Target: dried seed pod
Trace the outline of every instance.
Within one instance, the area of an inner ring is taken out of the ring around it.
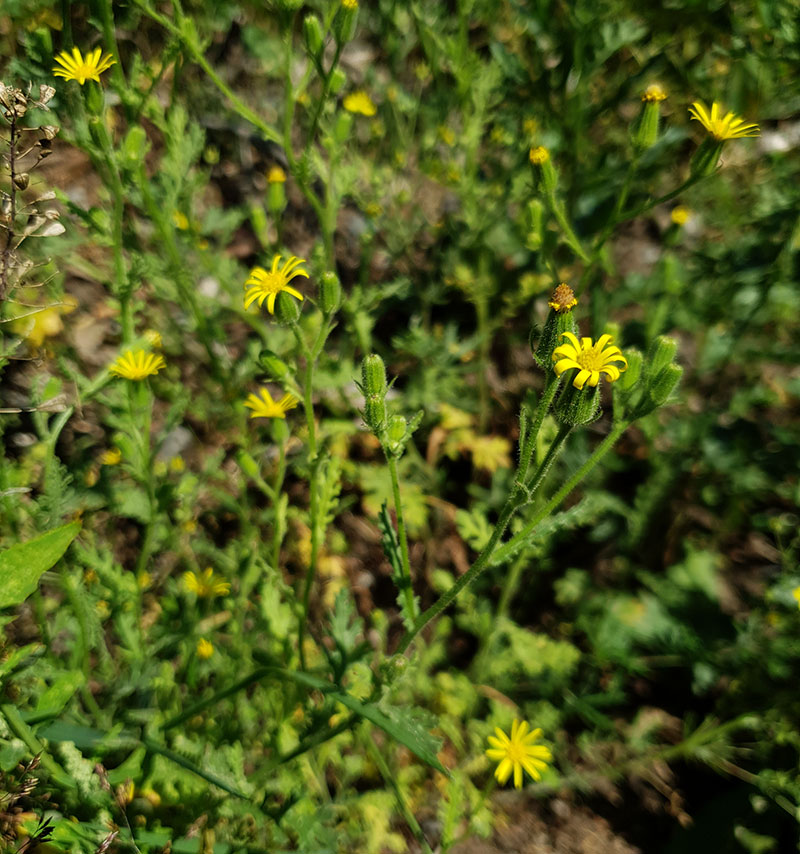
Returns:
[[[60,132],[60,128],[56,126],[41,126],[39,129],[44,136],[44,138],[48,140],[52,140]]]
[[[52,99],[56,92],[55,88],[44,84],[40,84],[39,89],[39,106],[46,108],[46,104]]]
[[[14,182],[18,189],[23,190],[27,189],[29,182],[30,178],[29,173],[25,172],[14,174]]]

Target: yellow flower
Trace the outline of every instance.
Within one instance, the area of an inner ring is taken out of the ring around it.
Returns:
[[[627,370],[627,361],[617,346],[605,346],[613,341],[610,335],[604,333],[593,346],[591,337],[583,337],[580,342],[572,332],[563,332],[561,338],[567,337],[570,343],[559,345],[553,352],[554,369],[557,376],[570,369],[579,370],[573,381],[574,388],[581,389],[587,384],[592,387],[597,386],[601,373],[605,373],[610,383],[619,379],[621,371]],[[620,362],[621,366],[614,365],[613,362]]]
[[[199,577],[192,571],[185,572],[182,577],[184,586],[188,591],[194,593],[201,598],[210,598],[218,596],[227,595],[230,591],[230,584],[216,575],[210,566],[203,571]]]
[[[121,450],[117,448],[105,450],[100,456],[100,461],[101,465],[112,466],[119,464],[122,458]]]
[[[551,308],[557,312],[565,312],[571,309],[579,303],[572,290],[566,283],[561,283],[555,290],[548,304]]]
[[[180,230],[188,230],[190,226],[189,218],[183,213],[179,211],[173,211],[173,222],[176,227]]]
[[[668,97],[666,91],[658,84],[654,83],[647,88],[642,96],[642,101],[657,102],[664,100]]]
[[[197,643],[196,650],[198,657],[204,660],[210,659],[214,652],[214,648],[212,643],[204,638],[200,638]]]
[[[253,268],[245,284],[247,291],[244,300],[244,305],[247,309],[256,299],[260,308],[266,299],[269,313],[274,314],[275,301],[279,292],[284,291],[302,301],[304,296],[288,284],[295,276],[303,276],[309,279],[309,274],[298,266],[306,262],[294,256],[290,257],[281,269],[277,269],[282,256],[277,254],[273,259],[271,271],[258,267]]]
[[[698,120],[713,138],[719,142],[730,139],[759,136],[759,126],[753,123],[745,125],[743,120],[730,111],[723,118],[721,105],[714,102],[709,113],[701,102],[694,102],[689,109],[692,119]]]
[[[792,590],[792,595],[798,603],[798,607],[800,607],[800,586],[797,587]]]
[[[342,7],[347,10],[354,11],[358,9],[358,4],[357,0],[342,0]]]
[[[185,462],[182,457],[179,455],[172,458],[169,462],[169,470],[175,473],[182,473],[185,469]]]
[[[549,151],[543,146],[539,146],[531,149],[529,155],[530,162],[535,165],[541,165],[547,162],[550,158]]]
[[[344,98],[343,105],[347,111],[370,117],[376,114],[377,108],[367,93],[363,91],[358,91],[348,95]]]
[[[485,751],[486,756],[491,760],[499,763],[494,773],[497,780],[501,785],[505,784],[513,772],[514,786],[518,789],[522,787],[523,769],[535,780],[541,780],[541,773],[552,759],[551,751],[544,745],[534,744],[542,736],[542,730],[538,728],[530,732],[528,722],[515,720],[512,723],[510,738],[498,727],[494,728],[496,736],[488,736],[490,748]]]
[[[71,54],[63,50],[55,59],[57,65],[52,68],[54,76],[63,78],[68,81],[75,80],[82,86],[88,80],[93,80],[100,83],[100,74],[116,63],[111,54],[107,53],[101,56],[101,48],[97,48],[83,56],[78,48],[74,47]]]
[[[670,215],[672,223],[680,227],[685,225],[691,217],[691,213],[690,209],[684,206],[677,206],[672,210]]]
[[[74,297],[68,295],[63,298],[62,303],[43,307],[25,308],[20,315],[11,322],[12,331],[26,339],[31,347],[38,350],[47,338],[56,336],[62,332],[64,327],[61,316],[74,310],[78,304]],[[24,296],[28,293],[28,289],[24,289]]]
[[[243,405],[253,410],[250,416],[251,419],[258,418],[278,418],[285,419],[287,410],[295,408],[298,404],[298,399],[292,395],[287,393],[278,401],[274,401],[267,389],[262,386],[258,395],[250,394]]]
[[[274,165],[268,170],[267,179],[268,183],[284,183],[286,180],[286,174],[280,166]]]
[[[129,351],[117,358],[109,368],[109,372],[117,376],[133,381],[140,381],[166,367],[166,363],[161,355],[151,354],[141,349],[136,351]]]

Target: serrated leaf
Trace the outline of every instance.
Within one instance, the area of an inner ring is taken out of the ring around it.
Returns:
[[[19,605],[36,589],[40,576],[56,564],[80,530],[81,526],[79,522],[73,522],[47,532],[25,543],[18,544],[0,553],[0,609]]]
[[[477,511],[469,511],[460,508],[456,513],[455,520],[459,534],[470,546],[473,550],[480,552],[487,544],[491,536],[493,528],[484,515]]]
[[[355,646],[358,637],[363,629],[363,622],[357,617],[348,589],[342,589],[338,594],[335,601],[333,613],[331,617],[331,635],[336,643],[346,654],[352,651]]]

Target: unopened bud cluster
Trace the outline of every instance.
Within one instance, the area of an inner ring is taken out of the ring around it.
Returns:
[[[377,437],[381,438],[387,423],[387,413],[385,399],[388,388],[386,378],[386,372],[383,360],[376,354],[370,354],[363,359],[362,366],[362,380],[361,389],[365,397],[364,412],[364,419],[366,424]]]

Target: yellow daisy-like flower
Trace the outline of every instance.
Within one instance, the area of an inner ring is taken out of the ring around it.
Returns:
[[[285,419],[287,410],[295,408],[298,404],[298,399],[292,395],[287,393],[278,401],[274,401],[267,389],[262,387],[258,395],[250,394],[243,405],[253,410],[250,416],[251,419],[258,418],[276,418]]]
[[[799,586],[792,590],[792,595],[798,603],[798,607],[800,607],[800,586]]]
[[[730,139],[759,136],[760,130],[756,123],[745,124],[743,119],[730,112],[723,116],[721,105],[714,101],[709,113],[701,102],[694,102],[689,110],[692,119],[698,120],[713,138],[719,142]]]
[[[542,165],[550,159],[550,155],[548,149],[543,146],[539,146],[530,149],[529,156],[530,162],[535,165]]]
[[[350,94],[345,97],[343,101],[343,106],[348,112],[360,114],[369,117],[373,116],[377,113],[377,108],[367,93],[362,90]]]
[[[99,47],[83,56],[78,48],[74,47],[71,54],[67,51],[62,51],[55,59],[56,64],[52,69],[54,76],[63,78],[67,80],[76,80],[80,85],[84,85],[87,80],[93,80],[100,83],[100,74],[115,64],[116,60],[109,53],[103,54]]]
[[[117,376],[133,381],[140,381],[166,367],[166,363],[161,355],[152,354],[141,349],[136,351],[128,351],[119,357],[115,361],[109,368],[109,372]]]
[[[605,346],[613,341],[609,334],[602,335],[593,346],[592,337],[583,337],[580,342],[572,332],[565,332],[560,336],[570,341],[557,347],[553,352],[554,369],[557,376],[570,369],[578,369],[572,385],[580,391],[587,383],[591,387],[597,386],[601,373],[605,373],[610,383],[619,379],[621,371],[627,370],[627,361],[617,346]],[[619,366],[612,363],[619,362]]]
[[[100,461],[101,465],[112,466],[119,464],[122,458],[122,454],[120,448],[112,448],[104,451],[100,456]]]
[[[561,283],[554,291],[548,305],[555,311],[560,313],[568,311],[578,304],[578,301],[574,294],[572,288],[565,283]]]
[[[211,658],[214,652],[214,647],[211,642],[204,638],[200,638],[197,643],[196,648],[196,653],[200,659],[207,660]]]
[[[298,266],[304,264],[306,260],[291,256],[279,270],[282,255],[277,255],[273,258],[272,267],[270,271],[258,266],[252,269],[245,285],[247,292],[244,299],[244,305],[247,309],[256,299],[260,308],[266,299],[269,313],[274,314],[275,302],[278,294],[283,290],[302,301],[304,298],[302,294],[288,284],[295,276],[303,276],[309,278],[308,272]]]
[[[201,598],[211,598],[226,595],[230,592],[230,584],[216,575],[211,567],[207,567],[199,576],[192,571],[185,572],[182,577],[184,587],[190,592],[194,593]]]
[[[666,91],[658,84],[655,83],[648,86],[642,96],[642,101],[653,102],[658,102],[664,100],[668,97]]]
[[[691,210],[687,207],[678,205],[672,210],[670,216],[672,223],[680,227],[685,226],[691,217]]]
[[[485,751],[486,756],[491,760],[499,763],[494,773],[498,782],[503,786],[513,773],[514,787],[520,790],[523,780],[523,769],[535,780],[541,780],[541,773],[552,759],[551,751],[546,746],[534,743],[542,736],[542,730],[538,728],[529,732],[529,725],[527,721],[519,721],[515,719],[512,723],[510,738],[498,727],[494,728],[496,736],[487,737],[490,748]]]

